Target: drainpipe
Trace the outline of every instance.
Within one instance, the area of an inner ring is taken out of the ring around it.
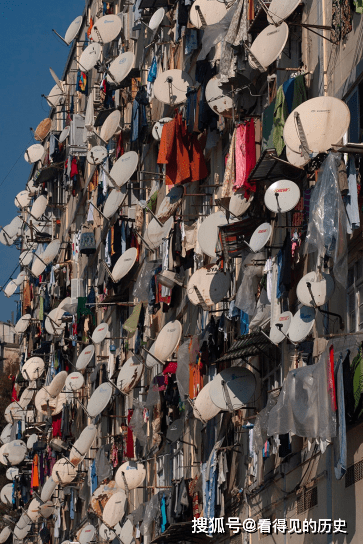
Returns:
[[[328,92],[328,77],[327,73],[328,65],[327,39],[324,39],[325,38],[327,38],[327,33],[328,31],[324,29],[323,32],[323,36],[324,36],[323,41],[323,78],[324,96],[327,96]],[[322,15],[323,19],[322,23],[324,27],[327,26],[326,17],[326,11],[327,7],[326,4],[326,0],[322,0]]]

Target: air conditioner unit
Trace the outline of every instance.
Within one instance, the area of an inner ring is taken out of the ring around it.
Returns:
[[[83,296],[83,291],[84,293],[83,287],[83,283],[82,279],[81,279],[75,278],[77,279],[71,279],[71,298],[72,304],[74,304],[78,302],[78,298]]]

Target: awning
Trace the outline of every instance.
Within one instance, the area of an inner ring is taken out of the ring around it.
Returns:
[[[102,126],[110,114],[114,112],[115,110],[115,108],[110,108],[112,109],[107,109],[101,110],[98,114],[94,123],[94,127],[98,127]]]
[[[150,542],[151,544],[158,543],[163,544],[188,542],[193,543],[197,543],[206,542],[210,543],[216,537],[211,537],[204,533],[193,533],[192,530],[193,525],[192,522],[180,522],[182,523],[171,524],[168,528],[162,535],[160,535]]]
[[[62,163],[52,164],[51,166],[43,168],[39,171],[38,175],[34,176],[34,185],[38,186],[46,182],[53,181],[58,179],[58,173],[64,169],[64,162],[60,162]]]
[[[283,160],[278,157],[275,149],[266,149],[257,162],[255,167],[250,174],[248,178],[248,182],[275,181],[282,179],[288,179],[295,181],[301,178],[305,173],[304,169],[295,166],[286,161]]]
[[[220,358],[216,362],[230,361],[242,358],[245,359],[252,356],[263,354],[267,356],[271,356],[271,348],[275,348],[274,344],[269,339],[266,335],[261,332],[256,332],[249,334],[243,335],[238,338],[227,352]]]
[[[246,217],[239,221],[218,227],[219,231],[218,235],[217,248],[218,251],[222,251],[225,259],[232,258],[237,258],[247,247],[243,240],[249,241],[250,238],[254,231],[261,222],[261,217],[251,217],[246,214]]]

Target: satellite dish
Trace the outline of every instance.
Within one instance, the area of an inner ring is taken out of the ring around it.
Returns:
[[[148,26],[152,31],[156,32],[163,20],[165,15],[165,11],[164,8],[159,8],[159,9],[155,11],[155,12],[150,19]]]
[[[130,519],[127,519],[125,523],[123,525],[120,532],[119,531],[118,536],[120,536],[121,542],[124,544],[133,544],[135,541],[133,537],[133,525]],[[119,527],[119,525],[115,528]]]
[[[153,138],[157,141],[161,140],[162,133],[164,125],[173,120],[171,119],[173,118],[167,117],[161,119],[155,123],[152,130],[152,134]]]
[[[278,25],[284,20],[288,18],[296,9],[300,2],[299,0],[272,0],[272,1],[267,9],[267,19],[270,24]]]
[[[13,481],[15,477],[19,475],[19,468],[15,467],[11,467],[7,469],[6,474],[7,479]]]
[[[103,124],[101,128],[100,137],[103,141],[108,142],[114,135],[119,128],[120,127],[121,113],[119,110],[115,110],[109,115]],[[136,152],[131,152],[134,153]]]
[[[31,251],[27,250],[26,250],[21,253],[19,258],[19,262],[21,266],[29,266],[31,263],[33,258],[33,254]]]
[[[46,318],[45,323],[45,328],[48,334],[53,335],[61,335],[66,326],[66,324],[61,321],[62,317],[65,313],[63,309],[58,307],[50,311]]]
[[[263,223],[255,230],[251,237],[249,244],[250,247],[254,253],[257,253],[263,249],[267,243],[270,238],[272,230],[272,226],[268,223]]]
[[[177,185],[172,187],[161,203],[156,216],[163,225],[171,216],[173,216],[177,209],[180,204],[184,194],[184,190],[183,186]]]
[[[56,84],[51,90],[49,94],[45,97],[49,106],[53,108],[54,107],[55,108],[63,103],[64,98],[64,94],[60,87]],[[61,82],[61,85],[63,89],[64,82]]]
[[[34,395],[34,388],[32,387],[27,387],[23,392],[18,402],[21,407],[25,409],[28,406],[32,399]]]
[[[1,530],[0,535],[0,544],[4,544],[8,539],[12,532],[11,528],[8,526],[6,526]]]
[[[188,73],[176,69],[165,71],[158,75],[154,83],[154,95],[159,101],[165,104],[176,105],[185,102],[187,98],[186,94],[187,92],[187,88],[192,86],[193,82]]]
[[[296,313],[293,317],[291,321],[290,326],[288,330],[288,335],[291,341],[298,343],[303,341],[310,333],[314,325],[315,321],[315,311],[312,307],[302,306]]]
[[[22,284],[25,280],[27,276],[27,272],[25,271],[21,271],[18,275],[16,279],[14,280],[17,286],[23,285]]]
[[[41,495],[41,500],[45,502],[49,501],[51,498],[56,487],[57,487],[57,483],[53,480],[52,476],[50,476],[45,483],[42,488]]]
[[[129,151],[120,157],[115,163],[112,168],[110,172],[111,177],[119,187],[123,186],[132,176],[136,170],[138,165],[138,154],[134,151]]]
[[[230,93],[225,93],[223,89],[219,86],[220,84],[220,79],[218,76],[214,76],[214,77],[210,79],[206,87],[205,92],[205,98],[210,108],[217,114],[227,118],[232,118],[233,114],[233,100]],[[212,0],[205,0],[209,2]]]
[[[181,419],[175,419],[169,426],[167,430],[166,437],[167,441],[171,443],[172,444],[179,440],[183,434],[184,430],[184,421]]]
[[[173,219],[174,218],[170,217],[163,226],[160,226],[158,222],[153,218],[148,225],[145,238],[150,249],[157,249],[162,244],[163,240],[169,236],[171,229],[173,225]]]
[[[30,322],[31,316],[30,314],[25,314],[19,319],[14,328],[15,328],[15,332],[18,334],[21,334],[25,332],[28,327]]]
[[[31,164],[36,162],[42,159],[45,152],[45,151],[44,147],[40,144],[33,144],[32,146],[28,147],[24,155],[25,160],[29,163]]]
[[[118,523],[120,522],[124,515],[127,497],[125,491],[121,490],[113,494],[107,502],[104,508],[102,516],[103,522],[110,527],[114,527]]]
[[[124,363],[118,375],[117,382],[117,386],[124,394],[128,394],[137,384],[141,378],[143,373],[143,365],[136,356],[132,356]]]
[[[285,147],[286,151],[286,157],[289,163],[297,167],[301,168],[305,166],[310,160],[310,158],[305,159],[303,155],[301,153],[297,153],[289,148],[288,146]]]
[[[287,146],[296,153],[299,153],[301,144],[295,114],[299,115],[301,123],[306,139],[309,150],[314,153],[319,153],[326,152],[334,143],[338,143],[348,129],[350,122],[350,112],[348,106],[341,100],[337,98],[325,96],[321,96],[306,101],[299,105],[288,117],[285,124],[283,134],[284,140]]]
[[[86,72],[90,71],[96,64],[100,58],[102,49],[99,43],[92,43],[88,45],[81,55],[79,62],[80,67]]]
[[[70,126],[66,126],[62,131],[59,138],[59,143],[63,143],[69,135],[70,130]]]
[[[97,165],[101,164],[108,155],[108,152],[106,148],[102,146],[94,146],[88,151],[87,156],[87,161],[92,165]]]
[[[34,133],[34,139],[38,141],[42,141],[46,138],[50,131],[52,123],[52,120],[49,118],[47,118],[40,122],[36,129]]]
[[[109,541],[113,541],[116,537],[116,533],[112,530],[107,527],[104,523],[102,523],[99,529],[99,536],[102,540]]]
[[[7,457],[8,456],[7,449],[8,444],[10,441],[6,444],[2,445],[0,448],[0,461],[3,465],[8,466],[9,464]]]
[[[101,517],[104,508],[106,504],[110,497],[118,491],[115,480],[112,480],[107,483],[99,486],[92,495],[90,502],[90,505],[92,509],[97,515]]]
[[[166,324],[159,333],[157,338],[155,342],[155,355],[160,361],[164,362],[173,354],[180,341],[182,333],[182,326],[180,322],[176,320],[173,320]]]
[[[106,337],[108,333],[108,324],[106,323],[101,323],[101,324],[97,326],[92,335],[92,342],[95,344],[100,344]]]
[[[8,463],[12,465],[12,466],[20,464],[24,460],[27,453],[27,448],[25,443],[21,440],[14,440],[5,445],[7,446],[6,451],[8,455],[7,460],[8,458]]]
[[[143,464],[132,461],[129,461],[122,464],[118,469],[115,476],[116,485],[123,490],[125,490],[125,480],[129,490],[135,489],[141,485],[145,479],[146,475],[146,471]]]
[[[211,381],[204,386],[195,399],[193,409],[193,413],[195,418],[206,422],[213,418],[221,411],[212,401],[210,395]]]
[[[38,379],[42,375],[44,371],[44,367],[45,367],[43,359],[39,357],[32,357],[26,361],[21,370],[22,376],[23,374],[24,379],[31,381]]]
[[[61,82],[56,74],[52,68],[49,68],[50,72],[51,75],[53,79],[62,93],[63,93],[64,89],[62,82]]]
[[[323,273],[321,275],[321,279],[318,279],[317,273],[313,271],[303,276],[298,284],[296,292],[299,301],[306,306],[310,307],[314,307],[314,304],[319,307],[325,304],[332,296],[334,292],[335,286],[334,280],[329,274]],[[311,292],[308,287],[308,282],[310,285]],[[312,292],[314,303],[311,295]]]
[[[53,502],[51,501],[49,501],[42,504],[41,504],[40,508],[40,512],[41,516],[47,519],[52,515],[53,515],[55,510],[55,506]]]
[[[78,465],[89,450],[97,434],[97,427],[91,424],[86,427],[82,432],[79,437],[75,442],[71,450],[69,459],[74,466]]]
[[[239,217],[246,213],[250,206],[253,200],[253,196],[252,194],[248,200],[242,194],[238,193],[234,193],[230,198],[229,207],[229,212],[235,216]]]
[[[91,39],[95,42],[102,44],[100,45],[106,44],[111,42],[118,37],[121,30],[122,24],[121,18],[117,15],[105,15],[96,21],[92,28],[91,35]]]
[[[32,450],[34,445],[38,440],[38,438],[37,434],[34,433],[30,435],[27,441],[27,448],[28,450]]]
[[[290,211],[296,206],[300,199],[300,191],[298,186],[293,182],[289,180],[280,180],[271,184],[265,193],[264,200],[266,207],[271,211],[277,213],[284,213]]]
[[[256,388],[256,379],[252,372],[245,368],[241,367],[232,367],[219,372],[212,381],[209,393],[212,401],[220,410],[229,410],[229,401],[234,410],[240,409],[251,400]],[[227,403],[228,396],[230,397]]]
[[[150,354],[154,355],[155,353],[155,341],[150,348],[149,350],[148,348],[149,353],[147,353],[145,363],[147,368],[151,368],[158,364],[157,360],[150,355]]]
[[[67,30],[65,36],[64,41],[69,45],[74,39],[77,35],[82,24],[83,18],[83,16],[78,16],[70,25]]]
[[[31,215],[37,220],[41,218],[45,211],[48,203],[47,199],[44,195],[40,195],[35,201],[31,209]]]
[[[213,25],[220,22],[224,18],[228,11],[227,6],[224,2],[220,2],[217,0],[197,0],[192,6],[189,13],[189,17],[190,21],[196,28],[200,29],[204,24],[204,20],[207,26]]]
[[[118,84],[122,82],[127,76],[130,72],[133,66],[134,66],[135,58],[134,54],[131,52],[125,52],[120,55],[110,64],[106,78],[109,83],[114,83]]]
[[[13,423],[13,420],[18,420],[22,419],[25,413],[21,406],[16,402],[13,402],[9,404],[5,410],[4,414],[5,420],[9,423]]]
[[[94,392],[89,400],[87,407],[87,410],[90,417],[93,418],[100,414],[104,410],[108,404],[112,396],[112,386],[107,382],[100,385]]]
[[[50,396],[46,389],[42,388],[38,392],[35,397],[34,403],[37,410],[42,414],[48,416],[49,414],[53,416],[61,412],[65,403],[67,402],[69,393],[61,392],[58,396],[54,398]]]
[[[120,281],[123,278],[131,271],[137,260],[138,252],[136,248],[130,248],[124,252],[114,265],[112,272],[112,277],[115,283]]]
[[[57,397],[62,390],[65,384],[68,374],[66,371],[61,371],[56,375],[48,386],[45,386],[46,391],[47,391],[52,398],[53,398]]]
[[[5,444],[9,443],[11,440],[12,423],[8,423],[4,428],[1,433],[0,438],[2,443]]]
[[[70,374],[67,377],[65,384],[67,390],[73,391],[77,391],[83,387],[84,383],[84,378],[82,374],[78,372],[74,372]]]
[[[14,294],[18,286],[16,282],[13,280],[11,280],[7,285],[4,290],[4,292],[5,296],[9,298],[10,297]]]
[[[251,52],[265,70],[280,56],[286,44],[289,34],[289,29],[287,24],[284,22],[279,26],[269,25],[259,34],[252,44],[250,50]],[[250,54],[248,58],[250,66],[254,69],[258,68]]]
[[[109,194],[105,203],[103,211],[103,215],[107,218],[111,218],[122,205],[127,195],[121,191],[114,189],[113,188],[110,194]]]
[[[10,484],[6,484],[1,490],[0,494],[0,498],[2,503],[8,505],[12,505],[12,497],[13,483],[8,483]]]
[[[213,258],[217,257],[215,251],[218,238],[218,226],[224,225],[228,223],[225,213],[223,211],[219,211],[209,215],[202,223],[198,231],[198,241],[203,253]]]
[[[55,483],[68,484],[72,482],[76,478],[77,474],[77,469],[66,459],[62,458],[55,463],[53,467],[52,473],[52,477]]]
[[[200,304],[199,295],[203,298],[204,302],[207,306],[212,306],[222,300],[226,295],[231,284],[231,275],[228,271],[224,272],[216,267],[209,268],[203,267],[195,272],[191,277],[188,283],[187,290],[188,297],[191,303],[196,306]]]
[[[29,533],[31,529],[31,521],[27,515],[28,514],[22,514],[14,528],[14,534],[16,538],[23,542],[23,541]]]
[[[55,258],[58,254],[60,250],[61,241],[59,239],[55,239],[47,246],[45,250],[42,254],[42,259],[47,265],[51,263]]]
[[[95,349],[93,345],[88,345],[90,346],[86,346],[78,357],[76,364],[76,369],[78,370],[82,370],[86,368],[94,355]]]
[[[27,511],[27,515],[32,522],[36,523],[39,519],[41,516],[40,508],[42,504],[42,501],[37,498],[34,498],[30,503]]]
[[[28,206],[31,200],[31,196],[29,191],[25,190],[20,192],[16,195],[14,202],[16,207],[23,208]]]
[[[93,539],[96,532],[96,530],[94,526],[89,524],[82,529],[78,538],[78,540],[79,544],[89,544]]]

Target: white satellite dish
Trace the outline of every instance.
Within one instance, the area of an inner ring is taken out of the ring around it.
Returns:
[[[37,434],[34,433],[30,435],[27,441],[27,449],[29,450],[33,449],[34,444],[38,441],[38,437]]]
[[[164,362],[172,355],[179,343],[181,338],[182,332],[182,326],[179,320],[173,320],[166,324],[159,333],[155,342],[155,355],[160,361]]]
[[[112,480],[105,484],[101,484],[93,493],[90,501],[90,505],[92,509],[98,516],[102,516],[102,512],[106,504],[110,497],[118,491],[115,480]]]
[[[100,344],[106,337],[108,333],[109,328],[107,323],[101,323],[101,324],[97,326],[92,335],[92,342],[95,344]]]
[[[115,480],[118,487],[124,490],[126,489],[125,480],[129,490],[135,489],[141,485],[145,479],[146,475],[146,470],[143,464],[132,461],[129,461],[122,464],[118,469],[115,476]]]
[[[93,345],[88,345],[90,346],[86,346],[78,357],[76,364],[76,369],[78,370],[82,370],[87,367],[93,356],[95,351],[95,349]]]
[[[97,434],[97,427],[92,424],[86,427],[82,432],[79,437],[75,442],[71,450],[69,458],[73,465],[78,465],[89,450]]]
[[[99,43],[92,43],[87,46],[85,50],[83,51],[79,60],[79,64],[82,69],[87,72],[93,68],[100,59],[102,49]]]
[[[130,248],[126,250],[116,262],[113,268],[112,273],[112,278],[115,283],[120,281],[123,278],[131,271],[137,260],[138,252],[136,248]]]
[[[314,308],[303,306],[296,312],[291,321],[290,326],[288,330],[288,335],[291,341],[296,343],[301,342],[309,335],[314,325],[315,321],[315,312]]]
[[[34,395],[34,387],[31,387],[33,386],[25,388],[25,389],[21,395],[19,400],[18,402],[21,407],[25,409],[28,406],[32,399]]]
[[[77,35],[82,24],[83,19],[83,15],[79,16],[74,20],[72,22],[68,28],[65,35],[64,40],[69,46],[70,44]]]
[[[21,370],[23,377],[27,380],[32,381],[37,379],[43,374],[45,365],[43,359],[39,357],[32,357],[26,361]]]
[[[18,286],[16,282],[13,280],[11,280],[7,285],[4,290],[4,292],[5,296],[9,298],[10,297],[14,294]]]
[[[191,303],[196,306],[200,304],[199,295],[202,297],[205,304],[210,307],[219,302],[225,297],[231,284],[231,275],[229,271],[224,272],[216,267],[202,267],[193,274],[189,280],[187,287],[187,291],[188,297]]]
[[[114,82],[118,84],[122,82],[127,76],[131,70],[134,65],[135,57],[132,52],[125,52],[120,55],[110,64],[106,78],[109,83]]]
[[[192,25],[199,29],[204,25],[204,21],[207,26],[213,25],[220,22],[224,18],[228,11],[227,6],[224,2],[220,2],[217,0],[196,0],[193,4],[190,10],[189,15],[190,21]]]
[[[205,98],[210,108],[217,114],[227,118],[232,118],[233,114],[233,101],[231,93],[225,93],[223,89],[219,86],[220,82],[220,78],[218,76],[214,76],[214,77],[210,79],[206,87],[205,92]],[[216,0],[216,3],[219,3],[218,0]],[[195,1],[198,3],[198,0]],[[209,2],[211,1],[207,0]]]
[[[95,526],[88,524],[81,531],[79,535],[78,540],[79,544],[89,544],[93,539],[96,532]]]
[[[298,186],[293,182],[289,180],[280,180],[271,184],[266,191],[264,197],[264,201],[267,208],[271,211],[277,213],[284,213],[293,209],[299,201],[300,197],[300,191]]]
[[[195,418],[206,422],[216,416],[221,410],[211,401],[210,393],[211,381],[203,387],[197,396],[194,402],[193,409],[193,413]]]
[[[279,26],[269,25],[259,34],[252,44],[250,50],[262,67],[266,70],[268,66],[274,62],[281,54],[286,44],[289,34],[289,29],[287,24],[284,22]],[[248,60],[251,67],[255,69],[259,68],[249,54]]]
[[[291,149],[287,146],[285,147],[286,151],[286,157],[289,163],[297,167],[301,168],[305,166],[310,160],[310,158],[304,158],[304,157],[301,153],[297,153]]]
[[[16,238],[19,234],[19,232],[23,225],[23,220],[20,216],[15,216],[12,220],[9,225],[8,225],[2,230],[6,230],[6,234],[10,237],[12,238]]]
[[[224,225],[228,223],[225,214],[222,210],[209,215],[202,223],[199,228],[198,233],[198,241],[203,253],[213,258],[217,257],[215,251],[218,238],[218,226]]]
[[[119,523],[124,515],[127,497],[125,491],[121,490],[113,494],[107,502],[104,508],[102,516],[103,522],[110,527],[114,527],[118,523]]]
[[[161,203],[157,212],[156,216],[160,222],[164,224],[174,214],[178,207],[182,199],[184,194],[184,190],[183,186],[178,185],[173,187],[172,187]]]
[[[246,368],[240,367],[232,367],[222,371],[214,377],[211,383],[210,391],[209,391],[212,402],[221,410],[228,410],[230,405],[235,410],[240,409],[251,400],[256,388],[256,380],[254,374]]]
[[[54,398],[50,396],[46,389],[42,388],[38,392],[35,397],[34,402],[36,408],[41,414],[46,415],[56,415],[62,411],[64,405],[69,399],[69,393],[61,392],[58,396]]]
[[[27,515],[28,514],[23,514],[18,521],[14,528],[14,534],[17,539],[22,542],[24,540],[31,530],[31,521]]]
[[[104,410],[108,404],[112,396],[112,386],[107,382],[100,385],[94,392],[88,402],[87,409],[89,416],[93,418],[100,414]]]
[[[44,195],[40,195],[34,202],[30,212],[33,217],[34,218],[39,220],[46,210],[47,205],[48,203],[47,199]]]
[[[1,501],[3,504],[10,505],[12,504],[12,495],[13,485],[14,484],[10,483],[8,484],[7,484],[1,489],[0,496]]]
[[[155,341],[150,348],[148,350],[149,354],[148,352],[146,356],[145,363],[147,368],[151,368],[155,366],[159,362],[153,357],[151,356],[155,354]]]
[[[31,251],[27,250],[26,250],[21,253],[19,258],[19,262],[21,266],[29,266],[31,263],[33,258],[33,254]]]
[[[164,125],[173,120],[169,117],[164,117],[166,118],[162,118],[154,124],[152,131],[152,135],[153,137],[156,141],[160,141],[161,139],[163,129]]]
[[[91,35],[91,39],[95,42],[97,42],[103,45],[109,43],[117,38],[121,30],[122,24],[121,18],[117,15],[105,15],[96,21],[92,28]]]
[[[25,414],[25,413],[21,406],[16,402],[11,402],[7,407],[4,412],[4,416],[7,423],[13,423],[13,420],[19,420],[23,418]]]
[[[97,165],[101,164],[108,155],[108,152],[106,148],[102,146],[94,146],[88,151],[87,156],[87,161],[92,165]]]
[[[121,191],[114,189],[113,188],[106,200],[103,211],[103,215],[107,218],[111,218],[122,205],[127,195]]]
[[[47,265],[40,260],[37,256],[37,255],[34,254],[34,259],[32,265],[31,271],[34,276],[38,276],[42,274],[45,269]]]
[[[8,235],[7,232],[8,225],[1,230],[0,235],[0,242],[4,245],[9,246],[13,245],[13,244],[15,240]]]
[[[119,187],[123,186],[124,184],[128,182],[136,170],[138,165],[138,154],[134,151],[129,151],[120,157],[115,163],[112,168],[110,172],[111,177]]]
[[[173,217],[170,217],[166,223],[162,226],[153,218],[148,225],[145,238],[150,249],[154,249],[158,248],[162,244],[163,240],[168,237],[170,232],[173,225]]]
[[[40,512],[41,516],[47,519],[52,515],[53,515],[55,510],[55,506],[53,502],[51,501],[47,501],[49,502],[42,503],[40,507]]]
[[[44,147],[40,144],[33,144],[32,146],[28,147],[24,155],[25,160],[29,163],[31,164],[41,160],[45,152],[45,151]]]
[[[25,190],[20,192],[16,195],[14,202],[16,207],[23,208],[28,206],[31,200],[31,196],[29,191]]]
[[[149,21],[148,26],[153,32],[156,32],[163,20],[165,15],[165,11],[164,8],[158,8],[152,16]]]
[[[300,2],[299,0],[273,0],[270,4],[267,9],[267,19],[270,24],[278,25],[284,20],[288,18],[296,9]]]
[[[25,314],[19,319],[15,326],[15,331],[17,334],[21,334],[25,332],[26,331],[28,327],[30,322],[31,316],[30,314]]]
[[[9,443],[11,441],[12,423],[8,423],[4,428],[1,433],[0,438],[2,443],[5,444]]]
[[[17,477],[19,474],[19,468],[15,467],[11,467],[7,469],[6,474],[7,479],[13,481],[15,477]]]
[[[52,476],[50,476],[45,483],[42,488],[41,495],[41,500],[45,502],[49,501],[51,499],[52,495],[58,484],[53,480]]]
[[[28,508],[27,510],[27,514],[31,521],[35,523],[38,521],[41,516],[40,508],[42,504],[42,501],[37,498],[34,498],[30,503]]]
[[[331,275],[324,273],[321,274],[322,278],[318,279],[318,274],[313,271],[303,276],[297,286],[296,294],[300,302],[306,306],[310,307],[314,307],[314,304],[319,307],[325,304],[333,295],[335,287],[334,281]],[[310,283],[311,294],[307,284]],[[312,298],[311,293],[312,293],[314,300]]]
[[[61,319],[64,313],[65,313],[63,309],[58,307],[50,311],[46,318],[45,323],[45,328],[47,333],[51,335],[61,335],[66,326],[66,323],[62,323]]]
[[[55,463],[53,467],[52,474],[53,481],[56,483],[67,484],[71,483],[77,476],[77,469],[66,459],[62,458]]]
[[[283,135],[285,143],[288,147],[299,154],[301,144],[295,115],[298,113],[306,139],[308,148],[311,152],[316,153],[326,152],[334,144],[340,141],[340,140],[348,129],[350,122],[350,112],[348,106],[341,100],[335,97],[321,96],[305,101],[292,111],[287,119],[284,128]]]
[[[10,442],[9,440],[9,442],[5,444],[0,447],[0,463],[1,463],[6,466],[10,465],[9,464],[8,459],[7,447]]]
[[[62,131],[59,137],[59,143],[63,143],[69,135],[70,130],[70,126],[66,126]]]
[[[62,83],[58,77],[55,72],[52,68],[49,68],[50,72],[51,75],[53,79],[59,88],[62,93],[64,90],[63,84]]]
[[[65,384],[68,374],[66,371],[61,371],[55,376],[49,385],[45,386],[46,391],[47,391],[52,398],[53,398],[57,397],[62,390]]]
[[[193,84],[191,77],[187,73],[180,70],[175,69],[165,71],[158,75],[154,83],[154,95],[159,101],[165,104],[176,105],[185,102],[187,98],[186,94],[187,92],[187,88],[192,86]]]
[[[124,363],[118,375],[117,382],[117,386],[124,394],[128,394],[137,384],[141,378],[143,373],[143,365],[136,356],[132,356]]]
[[[113,541],[116,537],[116,533],[112,530],[107,527],[104,523],[102,523],[99,529],[99,536],[102,540],[109,541]]]
[[[64,99],[64,94],[61,90],[57,83],[51,90],[48,95],[48,96],[45,97],[49,106],[55,108],[63,103]],[[63,89],[63,87],[65,82],[61,82],[61,85]]]
[[[237,217],[239,217],[246,213],[250,206],[253,200],[253,195],[251,195],[249,199],[246,199],[243,194],[235,193],[230,197],[229,208],[230,213]]]
[[[47,265],[51,263],[59,253],[61,242],[58,238],[49,243],[45,250],[42,254],[41,257],[42,259]]]
[[[6,526],[1,530],[0,535],[0,544],[4,544],[8,539],[12,532],[11,528],[8,526]]]
[[[24,460],[27,453],[27,448],[25,443],[21,440],[14,440],[5,445],[8,447],[6,448],[8,463],[12,465],[12,466],[20,464]]]
[[[125,523],[123,525],[120,532],[116,534],[120,537],[122,543],[125,544],[133,544],[135,541],[133,537],[133,532],[134,528],[132,523],[130,519],[127,519]],[[117,531],[117,526],[115,528]]]
[[[72,391],[77,391],[83,387],[84,383],[84,379],[83,375],[79,372],[74,372],[70,374],[67,377],[65,384],[67,390]]]
[[[25,280],[27,276],[27,272],[25,271],[21,271],[18,275],[16,279],[14,280],[17,286],[23,285],[22,284]]]
[[[121,113],[119,110],[115,110],[107,117],[101,128],[100,137],[103,141],[108,142],[114,135],[119,128],[120,124],[121,117]]]
[[[264,248],[268,241],[271,235],[272,230],[272,226],[268,223],[263,223],[255,230],[251,237],[249,244],[250,247],[253,252],[256,253],[260,251]]]

